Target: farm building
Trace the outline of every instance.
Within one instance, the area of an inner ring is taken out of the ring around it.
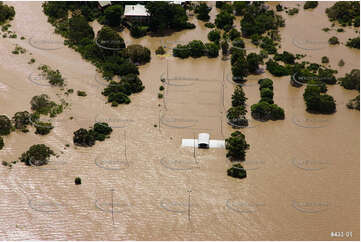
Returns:
[[[144,5],[136,4],[138,5],[125,5],[124,16],[127,20],[134,22],[141,22],[139,23],[147,22],[149,19],[150,14],[148,12]]]
[[[209,148],[209,141],[210,135],[207,133],[200,133],[198,136],[198,148]]]
[[[111,1],[98,1],[99,4],[101,8],[104,8],[106,6],[111,5]]]

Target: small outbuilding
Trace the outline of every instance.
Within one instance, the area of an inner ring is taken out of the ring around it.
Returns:
[[[210,135],[207,133],[200,133],[198,136],[198,148],[207,148],[208,150],[210,141]]]
[[[106,6],[111,5],[111,1],[98,1],[99,4],[101,8],[104,8]]]

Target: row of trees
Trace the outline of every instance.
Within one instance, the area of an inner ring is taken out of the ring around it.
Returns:
[[[247,55],[246,56],[246,51],[238,48],[232,48],[232,55],[231,60],[233,81],[238,82],[244,82],[246,81],[245,77],[246,77],[250,74],[256,74],[259,69],[259,65],[263,63],[263,58],[262,56],[255,53],[251,53]]]
[[[248,126],[248,121],[246,117],[245,116],[247,112],[246,106],[246,102],[247,98],[241,86],[236,86],[236,87],[232,96],[232,107],[228,109],[227,114],[228,123],[234,127],[244,127]]]
[[[213,58],[218,57],[219,53],[219,48],[217,44],[213,43],[208,43],[204,44],[201,40],[194,40],[185,45],[178,44],[174,49],[173,47],[173,56],[181,58],[186,58],[190,57],[197,58],[204,56],[208,56],[206,57]]]
[[[250,145],[246,142],[245,135],[238,131],[236,131],[232,133],[230,137],[225,140],[227,153],[226,156],[232,160],[230,161],[244,161],[246,156],[246,152],[250,147]],[[227,175],[237,178],[244,178],[247,176],[246,171],[240,163],[237,163],[232,165],[232,167],[227,170]]]
[[[254,119],[263,121],[272,120],[283,120],[285,117],[284,110],[280,107],[274,103],[273,96],[274,98],[273,87],[273,81],[269,79],[265,78],[267,79],[260,79],[258,82],[260,86],[259,88],[260,92],[261,99],[258,103],[251,106],[251,114]]]

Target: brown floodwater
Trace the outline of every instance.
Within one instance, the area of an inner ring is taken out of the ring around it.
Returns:
[[[174,33],[170,36],[133,39],[125,29],[121,34],[127,44],[139,43],[152,50],[152,61],[140,68],[140,76],[145,86],[145,91],[131,96],[132,104],[112,108],[101,94],[105,82],[97,72],[94,66],[82,59],[78,53],[62,44],[62,38],[56,34],[42,11],[41,2],[6,2],[15,7],[16,15],[10,28],[18,34],[18,39],[0,38],[0,97],[1,113],[11,117],[18,111],[30,110],[29,100],[35,95],[46,93],[57,103],[63,98],[72,105],[52,121],[55,127],[47,136],[34,135],[33,127],[27,135],[17,131],[6,137],[4,149],[0,151],[0,160],[14,161],[33,144],[41,143],[48,144],[59,156],[43,167],[28,167],[21,163],[15,164],[11,169],[2,166],[0,170],[0,240],[38,239],[43,240],[332,240],[331,232],[344,232],[343,240],[351,240],[346,235],[352,234],[352,240],[359,240],[360,198],[360,138],[360,112],[347,109],[345,104],[359,92],[344,89],[338,85],[328,86],[328,92],[337,100],[337,113],[330,115],[315,115],[306,112],[302,94],[305,87],[295,88],[289,84],[290,76],[278,78],[267,73],[257,76],[250,76],[244,90],[248,99],[248,108],[259,100],[258,79],[268,77],[274,81],[275,102],[285,110],[286,120],[262,123],[253,120],[248,112],[250,126],[242,130],[250,146],[244,165],[247,170],[247,179],[239,180],[227,176],[226,171],[231,165],[224,149],[196,150],[181,147],[181,138],[192,138],[202,132],[207,132],[215,139],[223,139],[234,131],[226,122],[225,113],[230,106],[233,89],[230,60],[201,58],[184,60],[172,57],[171,50],[176,44],[196,39],[206,41],[209,29],[194,17],[189,18],[198,28]],[[299,7],[299,13],[291,17],[282,12],[287,25],[280,29],[282,50],[307,55],[304,60],[320,63],[322,56],[329,56],[331,68],[338,70],[337,78],[360,65],[358,50],[348,48],[344,45],[348,38],[358,36],[354,28],[346,27],[344,32],[322,32],[322,28],[332,26],[324,12],[334,2],[319,2],[317,9],[304,11],[302,2],[282,2],[287,7]],[[114,129],[111,138],[90,148],[75,147],[71,141],[74,130],[90,127],[95,121],[107,121]],[[68,88],[86,91],[88,97],[78,97],[75,93],[67,96],[58,88],[50,87],[40,78],[36,67],[44,63],[62,72]],[[163,100],[157,97],[162,76],[168,79]],[[168,53],[165,57],[156,56],[153,51],[161,45],[166,45]],[[329,47],[327,39],[335,34],[343,44]],[[17,43],[28,51],[24,54],[16,55],[10,54]],[[211,22],[215,19],[217,11],[212,1]],[[76,176],[82,177],[82,186],[73,185]],[[258,51],[246,40],[248,52]],[[345,66],[337,67],[339,59],[345,60]],[[101,27],[95,22],[91,24],[96,31]],[[34,64],[27,64],[31,58],[37,59]],[[234,22],[239,30],[240,17]],[[270,5],[273,9],[277,3],[271,1]]]

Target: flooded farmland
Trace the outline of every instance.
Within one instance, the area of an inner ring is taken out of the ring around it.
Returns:
[[[258,76],[251,76],[243,88],[247,97],[249,127],[241,130],[250,146],[244,165],[248,173],[246,179],[239,180],[227,176],[226,171],[231,165],[224,149],[195,150],[191,148],[181,148],[182,138],[190,139],[202,132],[210,133],[212,139],[225,139],[234,131],[227,123],[226,111],[231,105],[231,96],[235,86],[232,81],[231,64],[220,57],[212,59],[206,57],[182,59],[173,57],[170,50],[179,43],[186,43],[194,39],[207,41],[208,28],[192,15],[189,20],[196,25],[196,29],[177,32],[165,37],[144,37],[134,40],[126,28],[121,34],[127,44],[137,43],[145,46],[152,51],[152,62],[139,67],[140,77],[145,87],[144,91],[133,95],[131,104],[112,107],[101,93],[106,83],[93,65],[81,58],[80,54],[64,45],[62,37],[54,33],[54,29],[42,11],[41,2],[6,2],[17,11],[11,29],[27,40],[0,38],[0,101],[1,113],[11,117],[18,111],[30,110],[30,101],[33,96],[45,93],[58,103],[63,90],[42,84],[41,80],[31,77],[38,74],[37,65],[45,64],[60,70],[69,88],[86,91],[87,97],[83,98],[74,94],[64,97],[70,105],[59,117],[53,130],[46,137],[17,131],[4,138],[5,146],[0,152],[0,160],[14,161],[33,144],[48,144],[59,156],[43,167],[26,166],[21,162],[10,168],[1,166],[0,171],[0,240],[278,240],[332,240],[330,232],[352,232],[352,240],[360,240],[360,199],[360,112],[345,107],[348,101],[359,94],[354,90],[346,90],[339,85],[328,85],[328,93],[336,99],[337,112],[331,115],[309,114],[303,100],[304,87],[298,88],[290,86],[290,76],[276,77],[267,72]],[[332,25],[325,14],[325,8],[332,6],[333,2],[320,2],[317,8],[308,11],[302,8],[303,2],[282,2],[283,6],[294,7],[301,5],[299,13],[291,17],[281,11],[287,26],[280,28],[281,48],[295,54],[306,54],[304,60],[320,63],[322,56],[329,56],[331,68],[338,70],[337,78],[360,66],[360,51],[342,45],[330,46],[326,41],[335,34],[342,44],[357,35],[352,27],[346,27],[344,33],[327,33],[321,30]],[[259,101],[259,88],[257,80],[268,77],[274,81],[275,102],[285,110],[285,120],[262,122],[252,119],[249,107]],[[75,147],[72,139],[74,130],[88,127],[97,121],[106,121],[113,129],[112,137],[89,148]],[[162,76],[167,78],[163,100],[157,97]],[[23,55],[11,55],[16,43],[28,51]],[[167,55],[159,57],[154,52],[162,44],[167,46]],[[214,2],[209,2],[212,23],[218,11]],[[82,177],[82,186],[74,186],[74,177]],[[249,52],[260,50],[246,41]],[[345,67],[336,66],[341,57],[345,62]],[[99,23],[92,22],[95,31],[100,29]],[[37,59],[34,65],[27,64],[30,58]],[[240,16],[235,22],[238,31],[240,27]],[[273,9],[278,2],[267,2]]]

